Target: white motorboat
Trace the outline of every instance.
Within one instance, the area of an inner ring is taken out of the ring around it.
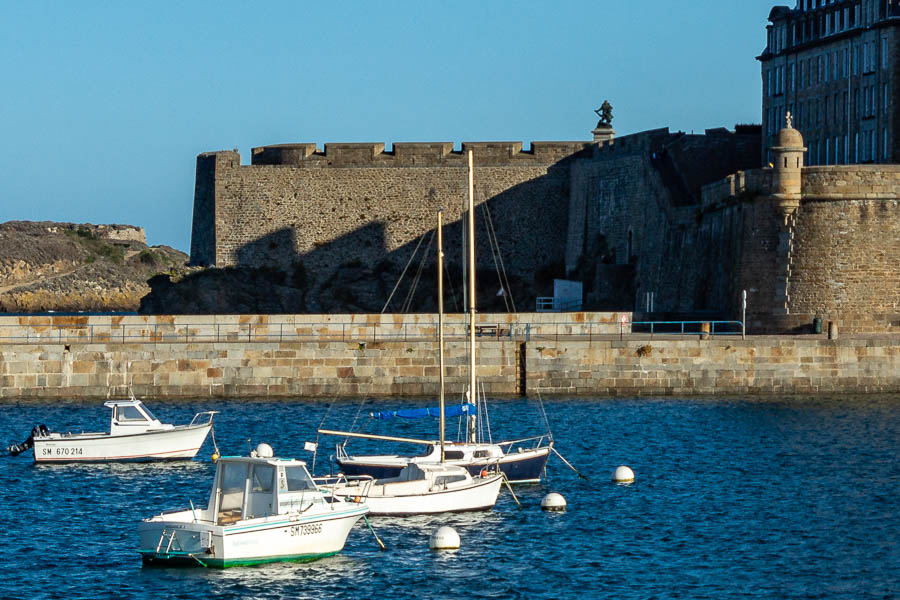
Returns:
[[[222,568],[282,561],[309,561],[336,554],[343,548],[352,526],[370,510],[365,504],[346,502],[337,497],[324,495],[312,479],[303,460],[274,458],[272,448],[261,443],[250,457],[224,457],[219,459],[207,507],[168,512],[144,520],[139,524],[140,552],[144,563],[153,564],[193,565]]]
[[[133,397],[129,399],[108,401],[103,405],[111,409],[110,431],[95,433],[65,433],[51,432],[44,424],[34,428],[30,437],[22,443],[9,446],[8,451],[15,456],[33,447],[35,463],[150,461],[190,459],[195,456],[213,427],[213,418],[217,411],[208,411],[197,413],[188,425],[176,425],[161,423],[142,402]]]
[[[465,468],[447,464],[428,464],[408,463],[401,471],[398,477],[383,479],[374,479],[370,477],[342,478],[337,483],[327,487],[336,497],[355,502],[365,502],[373,515],[391,515],[396,516],[489,510],[496,504],[503,478],[502,474],[485,470],[482,476],[473,478]]]

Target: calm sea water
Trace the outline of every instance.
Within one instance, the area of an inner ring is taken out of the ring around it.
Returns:
[[[356,525],[342,554],[308,564],[281,564],[224,570],[143,568],[137,551],[137,521],[162,511],[206,502],[213,471],[209,440],[196,461],[158,465],[33,466],[30,455],[0,458],[0,518],[4,551],[0,552],[0,598],[893,598],[900,593],[900,397],[816,397],[780,401],[729,399],[545,399],[546,411],[561,453],[590,479],[582,479],[552,457],[548,484],[516,487],[522,511],[505,491],[493,512],[408,519],[371,519],[389,549],[381,553],[363,523]],[[278,455],[312,459],[302,448],[322,421],[334,429],[364,422],[370,406],[348,403],[226,401],[148,404],[164,422],[185,422],[198,410],[219,409],[215,438],[224,454],[245,454],[249,443],[269,442]],[[109,416],[100,403],[51,405],[0,403],[0,445],[23,440],[34,425],[43,422],[55,430],[104,430]],[[492,403],[490,416],[497,438],[539,433],[544,429],[537,405],[523,400]],[[429,552],[429,534],[444,523],[456,527],[463,542],[459,552]],[[542,513],[539,500],[551,490],[564,494],[570,506],[566,513]],[[403,435],[435,435],[429,423],[380,425],[380,431]],[[631,465],[638,478],[632,486],[613,485],[609,476],[619,464]],[[316,471],[327,472],[333,441],[322,439]],[[401,407],[395,400],[378,406]]]

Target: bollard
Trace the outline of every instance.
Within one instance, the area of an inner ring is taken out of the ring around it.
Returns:
[[[828,339],[832,340],[837,339],[838,335],[838,328],[836,322],[832,321],[829,321],[828,326]]]
[[[701,325],[701,339],[705,340],[710,338],[710,322],[703,322]]]

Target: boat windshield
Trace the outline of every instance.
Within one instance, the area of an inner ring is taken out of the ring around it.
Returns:
[[[147,420],[143,413],[140,412],[136,406],[117,406],[115,410],[115,417],[117,421],[122,422],[139,422],[137,421],[143,422]]]
[[[155,416],[146,406],[142,405],[142,409],[150,420],[153,421],[157,420]]]
[[[250,491],[245,512],[244,518],[249,519],[271,515],[276,513],[273,507],[273,497],[275,468],[268,464],[252,464],[251,469],[250,480]]]
[[[247,473],[247,464],[237,462],[233,463],[223,463],[218,492],[218,508],[217,521],[219,525],[232,523],[240,519]]]
[[[290,466],[284,468],[287,485],[287,491],[291,492],[309,490],[315,490],[316,486],[305,468],[298,466]]]

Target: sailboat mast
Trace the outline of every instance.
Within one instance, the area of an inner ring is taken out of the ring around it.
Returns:
[[[474,178],[473,153],[471,148],[468,153],[468,255],[469,271],[468,275],[469,305],[469,327],[470,349],[469,384],[470,402],[477,407],[476,370],[475,322],[476,303],[475,280],[475,238],[474,215]],[[474,442],[474,418],[470,418],[468,431],[469,441]]]
[[[443,464],[445,457],[445,414],[444,410],[445,400],[444,361],[443,295],[443,266],[442,233],[442,209],[438,211],[437,220],[437,241],[438,249],[437,253],[438,267],[438,320],[439,342],[439,373],[440,389],[439,394],[440,416],[440,459]]]

